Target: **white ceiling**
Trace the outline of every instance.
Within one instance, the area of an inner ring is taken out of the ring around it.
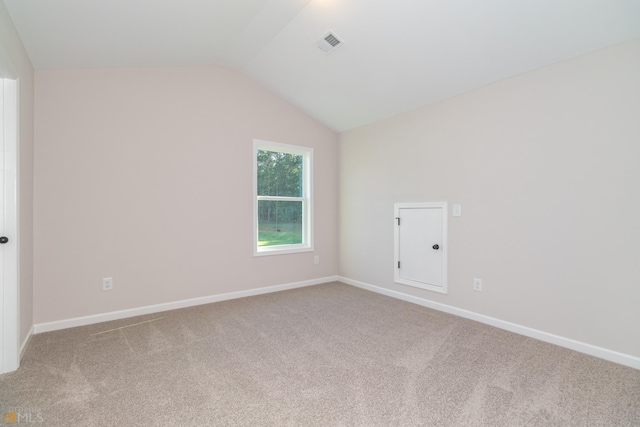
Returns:
[[[218,64],[238,70],[257,80],[334,130],[343,131],[447,98],[502,79],[640,36],[640,0],[4,0],[27,51],[36,69]],[[345,41],[344,45],[328,55],[316,48],[316,41],[331,29]]]

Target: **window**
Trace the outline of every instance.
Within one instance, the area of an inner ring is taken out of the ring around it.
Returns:
[[[309,251],[313,250],[312,235],[312,197],[311,193],[312,161],[313,150],[311,148],[254,140],[254,255],[265,255]]]

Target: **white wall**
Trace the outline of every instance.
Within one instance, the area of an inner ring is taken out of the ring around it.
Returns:
[[[346,278],[434,301],[629,355],[640,357],[640,39],[635,40],[500,82],[460,96],[340,135],[340,275]],[[423,202],[442,201],[462,204],[463,217],[449,219],[449,295],[442,295],[393,283],[393,205],[397,202]],[[472,277],[484,279],[484,292],[472,291]]]
[[[19,271],[20,281],[19,285],[20,301],[20,324],[19,339],[21,343],[25,342],[33,324],[33,167],[33,163],[34,77],[33,67],[12,22],[4,3],[0,2],[0,76],[18,80],[19,88],[19,205],[20,260]]]
[[[41,323],[174,301],[334,276],[337,271],[337,135],[242,74],[220,67],[196,67],[36,71],[35,220],[35,323]],[[315,166],[315,252],[254,258],[252,243],[252,138],[313,147]],[[105,292],[101,290],[102,277],[114,277],[114,291]],[[313,265],[314,254],[321,256],[321,264]]]

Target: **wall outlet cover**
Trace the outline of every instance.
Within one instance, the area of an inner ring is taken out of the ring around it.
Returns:
[[[113,288],[113,278],[103,278],[102,281],[102,289],[105,291],[114,289]]]

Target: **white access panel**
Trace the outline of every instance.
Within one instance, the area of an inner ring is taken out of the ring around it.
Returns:
[[[447,267],[447,205],[445,201],[435,203],[404,204],[395,204],[395,282],[442,293],[447,293],[446,273]]]
[[[19,344],[18,340],[19,320],[18,265],[17,211],[18,143],[18,81],[0,77],[0,237],[4,237],[0,241],[0,374],[16,370],[19,366]]]

